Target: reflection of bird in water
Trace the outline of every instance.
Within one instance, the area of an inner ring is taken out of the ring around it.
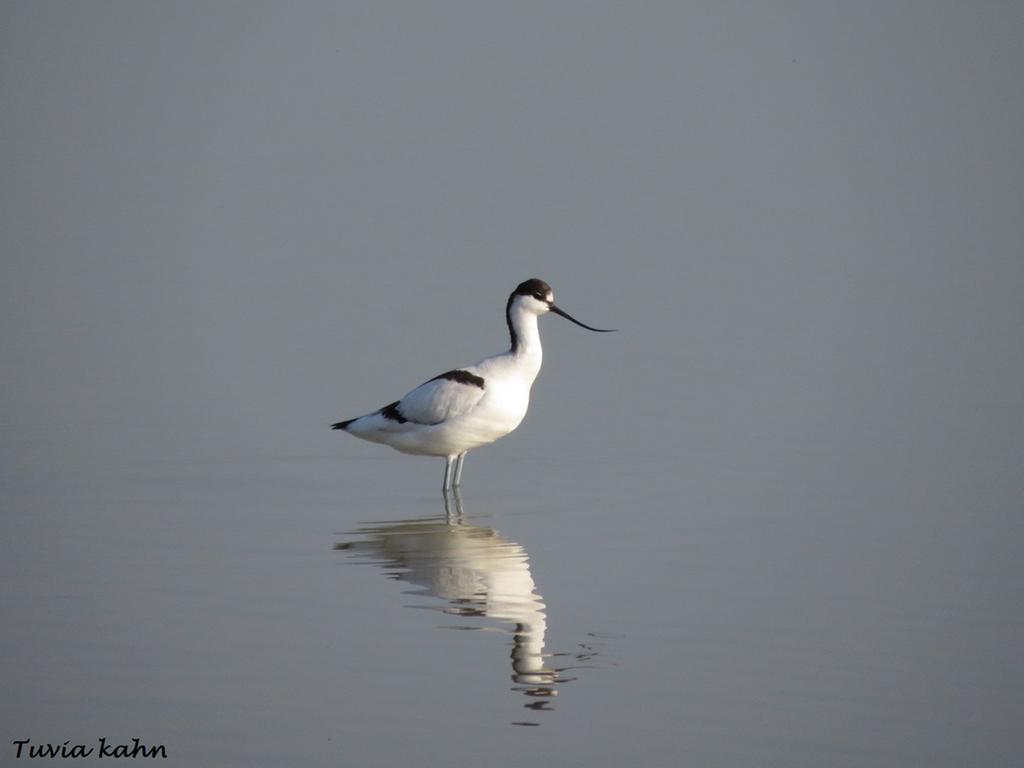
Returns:
[[[544,604],[531,575],[528,557],[522,546],[505,538],[492,528],[466,524],[460,496],[456,493],[454,511],[447,496],[445,500],[446,519],[412,520],[365,526],[357,531],[364,539],[334,545],[335,549],[351,551],[393,571],[394,577],[421,587],[418,593],[438,597],[446,601],[445,613],[462,617],[485,617],[513,625],[512,680],[518,685],[515,689],[537,700],[525,706],[534,709],[548,709],[550,697],[557,695],[556,684],[567,681],[558,677],[559,670],[545,666],[544,646],[547,624]],[[476,625],[455,628],[480,629]]]

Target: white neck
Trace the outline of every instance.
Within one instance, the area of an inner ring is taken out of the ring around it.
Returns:
[[[534,374],[539,371],[542,360],[542,350],[538,327],[538,316],[524,309],[520,306],[513,304],[508,308],[507,317],[512,343],[510,354],[519,361],[535,369]]]

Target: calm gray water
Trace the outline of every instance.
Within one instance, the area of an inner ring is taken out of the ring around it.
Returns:
[[[603,2],[429,3],[10,1],[0,9],[0,765],[16,764],[13,741],[165,745],[170,766],[286,766],[1019,766],[1024,749],[1024,256],[1024,47],[1021,3]],[[545,358],[526,420],[513,435],[469,455],[461,500],[441,498],[442,462],[402,456],[327,428],[384,405],[426,379],[504,349],[506,296],[530,276],[550,282],[558,304],[585,323],[621,332],[593,335],[554,316],[540,319]]]
[[[348,439],[332,451],[278,454],[215,441],[173,446],[157,461],[143,447],[160,435],[82,423],[70,438],[30,429],[3,431],[6,455],[52,457],[49,468],[4,475],[5,534],[3,538],[5,731],[14,738],[93,743],[99,735],[165,744],[177,765],[523,765],[555,759],[566,765],[964,765],[1013,765],[1019,747],[1021,614],[1020,509],[997,472],[979,472],[977,487],[907,450],[896,462],[880,456],[868,476],[822,450],[797,457],[774,440],[748,441],[737,456],[697,448],[685,455],[620,458],[585,449],[565,457],[536,444],[481,450],[467,461],[465,491],[447,519],[439,491],[441,461],[411,459]],[[107,440],[134,444],[114,458],[103,449]],[[75,463],[60,461],[78,443]]]

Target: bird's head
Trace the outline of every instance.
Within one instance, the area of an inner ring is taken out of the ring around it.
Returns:
[[[583,324],[555,305],[553,291],[547,283],[540,279],[532,278],[519,284],[509,298],[507,310],[518,308],[528,313],[538,316],[551,312],[561,316],[582,327],[595,332],[611,332],[616,329],[599,329]]]
[[[510,305],[517,306],[534,315],[541,315],[549,312],[554,299],[551,287],[546,282],[533,278],[519,284],[510,297]]]

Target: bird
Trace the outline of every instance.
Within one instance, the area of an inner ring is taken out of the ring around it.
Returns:
[[[472,365],[444,372],[418,386],[399,399],[363,416],[334,423],[330,427],[368,441],[387,445],[402,453],[445,458],[442,492],[447,493],[461,485],[464,460],[469,451],[492,442],[514,431],[526,415],[531,387],[541,368],[542,350],[537,319],[550,311],[592,332],[607,333],[617,330],[595,328],[581,322],[554,304],[552,288],[543,280],[532,278],[519,284],[508,297],[505,312],[510,340],[509,351],[488,357]]]

